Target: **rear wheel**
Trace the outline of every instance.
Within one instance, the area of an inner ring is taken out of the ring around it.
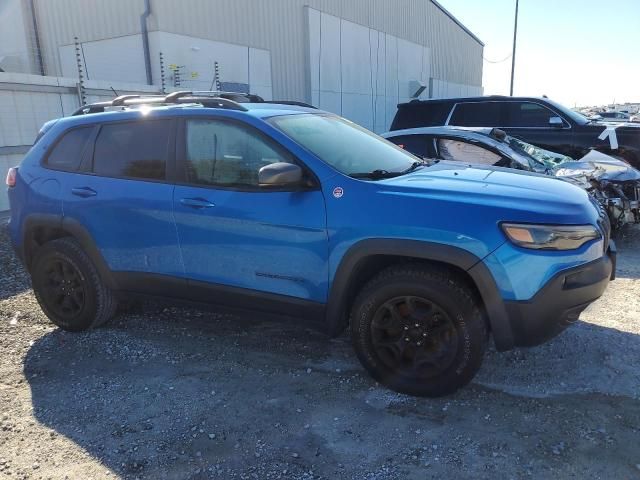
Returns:
[[[99,326],[109,320],[115,314],[116,302],[112,292],[104,284],[91,260],[73,238],[62,238],[48,242],[37,250],[30,269],[35,296],[43,311],[52,322],[63,329],[71,331],[80,331]]]
[[[445,268],[414,266],[409,265],[392,267],[380,273],[363,288],[354,303],[351,316],[351,331],[353,343],[360,361],[376,380],[396,391],[421,396],[439,396],[449,394],[470,382],[480,368],[485,349],[487,333],[485,318],[472,292],[453,272]]]

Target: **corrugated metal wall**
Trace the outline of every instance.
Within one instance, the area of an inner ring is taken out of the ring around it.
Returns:
[[[158,30],[267,49],[272,54],[273,97],[308,100],[306,57],[307,53],[305,5],[341,18],[382,31],[431,48],[432,56],[432,77],[455,83],[480,86],[482,82],[482,45],[466,32],[430,0],[180,0],[151,0],[153,13],[149,20],[149,30]],[[144,7],[144,0],[35,0],[47,74],[60,75],[59,46],[73,43],[73,37],[77,35],[82,42],[137,33],[140,31],[140,16]]]

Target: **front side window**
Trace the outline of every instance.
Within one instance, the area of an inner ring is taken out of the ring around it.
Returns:
[[[89,126],[71,130],[64,135],[51,151],[45,161],[45,165],[53,169],[71,172],[77,171],[82,159],[83,154],[88,143],[94,128],[93,126]]]
[[[186,178],[188,183],[197,185],[259,187],[259,172],[262,167],[275,163],[294,163],[289,155],[255,131],[237,124],[219,120],[193,119],[186,122],[185,146],[186,164]]]
[[[535,127],[533,128],[549,127],[551,117],[558,117],[556,113],[541,105],[535,103],[525,102],[508,102],[505,104],[506,112],[506,122],[504,126],[517,128],[520,127]]]
[[[349,121],[333,115],[315,114],[296,114],[270,118],[270,122],[296,142],[313,153],[323,161],[346,175],[357,176],[371,172],[384,172],[392,174],[399,174],[410,168],[419,159],[388,141]]]
[[[93,171],[96,175],[119,178],[127,178],[147,180],[164,180],[166,176],[166,166],[169,153],[169,145],[171,134],[172,120],[146,120],[146,121],[106,124],[102,126],[96,141],[93,163]]]

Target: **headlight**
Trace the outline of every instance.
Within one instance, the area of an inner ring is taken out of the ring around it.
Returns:
[[[595,239],[601,238],[601,233],[593,225],[582,225],[576,226],[520,224],[504,223],[502,228],[509,240],[518,246],[531,249],[560,250],[569,250],[576,249],[588,242]]]

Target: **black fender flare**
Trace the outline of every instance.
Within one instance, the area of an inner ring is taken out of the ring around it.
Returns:
[[[417,258],[422,260],[435,261],[457,267],[467,273],[474,283],[483,301],[489,320],[497,350],[502,351],[510,349],[514,346],[513,334],[504,302],[493,277],[486,265],[475,255],[461,248],[432,242],[398,239],[366,239],[353,244],[344,255],[337,269],[330,289],[326,312],[326,320],[329,334],[333,336],[338,335],[344,328],[348,321],[348,293],[351,280],[368,257],[382,255]]]
[[[90,258],[96,267],[102,279],[109,288],[117,290],[117,284],[112,273],[102,255],[98,249],[92,236],[78,221],[58,214],[31,214],[25,218],[22,229],[23,245],[28,245],[27,240],[32,230],[38,227],[46,227],[62,231],[75,239]],[[25,265],[29,266],[31,261],[31,256],[27,249],[24,253]]]

